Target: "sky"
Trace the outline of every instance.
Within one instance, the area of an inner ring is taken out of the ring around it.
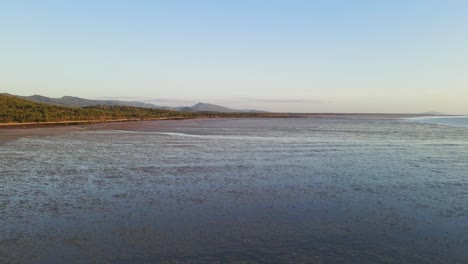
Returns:
[[[200,101],[218,104],[234,108],[255,109],[282,112],[314,112],[415,113],[434,111],[455,114],[468,114],[468,0],[316,0],[240,0],[230,1],[208,0],[82,0],[78,1],[66,0],[0,0],[0,92],[22,95],[38,94],[53,97],[68,95],[89,98],[107,98],[144,101],[162,105],[190,105]]]

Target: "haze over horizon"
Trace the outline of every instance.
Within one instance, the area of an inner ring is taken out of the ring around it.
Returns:
[[[200,101],[240,109],[256,109],[279,112],[309,112],[416,113],[435,111],[451,114],[468,114],[468,6],[468,2],[459,0],[439,1],[298,1],[277,1],[243,0],[227,2],[205,0],[201,1],[61,1],[45,0],[41,1],[12,1],[0,3],[0,91],[20,95],[38,94],[51,97],[74,96],[93,99],[114,99],[143,101],[166,106],[189,105]]]

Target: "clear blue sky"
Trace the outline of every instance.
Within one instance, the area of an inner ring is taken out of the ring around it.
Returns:
[[[89,98],[122,98],[144,100],[166,105],[184,105],[202,101],[240,108],[257,108],[276,111],[329,112],[410,112],[439,111],[450,113],[468,113],[468,0],[370,0],[366,1],[336,0],[317,1],[309,0],[246,0],[220,1],[214,0],[120,1],[116,0],[42,1],[5,0],[0,2],[0,91],[24,95],[39,94],[56,97],[71,95]]]

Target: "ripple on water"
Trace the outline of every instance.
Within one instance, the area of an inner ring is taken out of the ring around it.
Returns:
[[[35,263],[80,262],[234,262],[363,263],[462,263],[467,261],[468,229],[468,181],[466,170],[468,134],[465,129],[429,125],[368,117],[362,118],[281,119],[246,119],[164,122],[148,122],[110,125],[113,130],[90,130],[39,138],[29,137],[10,142],[0,147],[0,262]]]

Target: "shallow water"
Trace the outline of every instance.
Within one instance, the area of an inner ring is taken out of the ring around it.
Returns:
[[[414,122],[425,123],[429,124],[442,125],[449,126],[464,127],[468,128],[468,116],[433,116],[429,117],[424,117],[408,118],[407,121]]]
[[[466,263],[468,259],[468,129],[410,122],[405,120],[364,117],[348,118],[244,119],[165,121],[96,125],[85,131],[56,136],[23,138],[0,146],[0,263],[76,263],[219,262],[370,263]]]

